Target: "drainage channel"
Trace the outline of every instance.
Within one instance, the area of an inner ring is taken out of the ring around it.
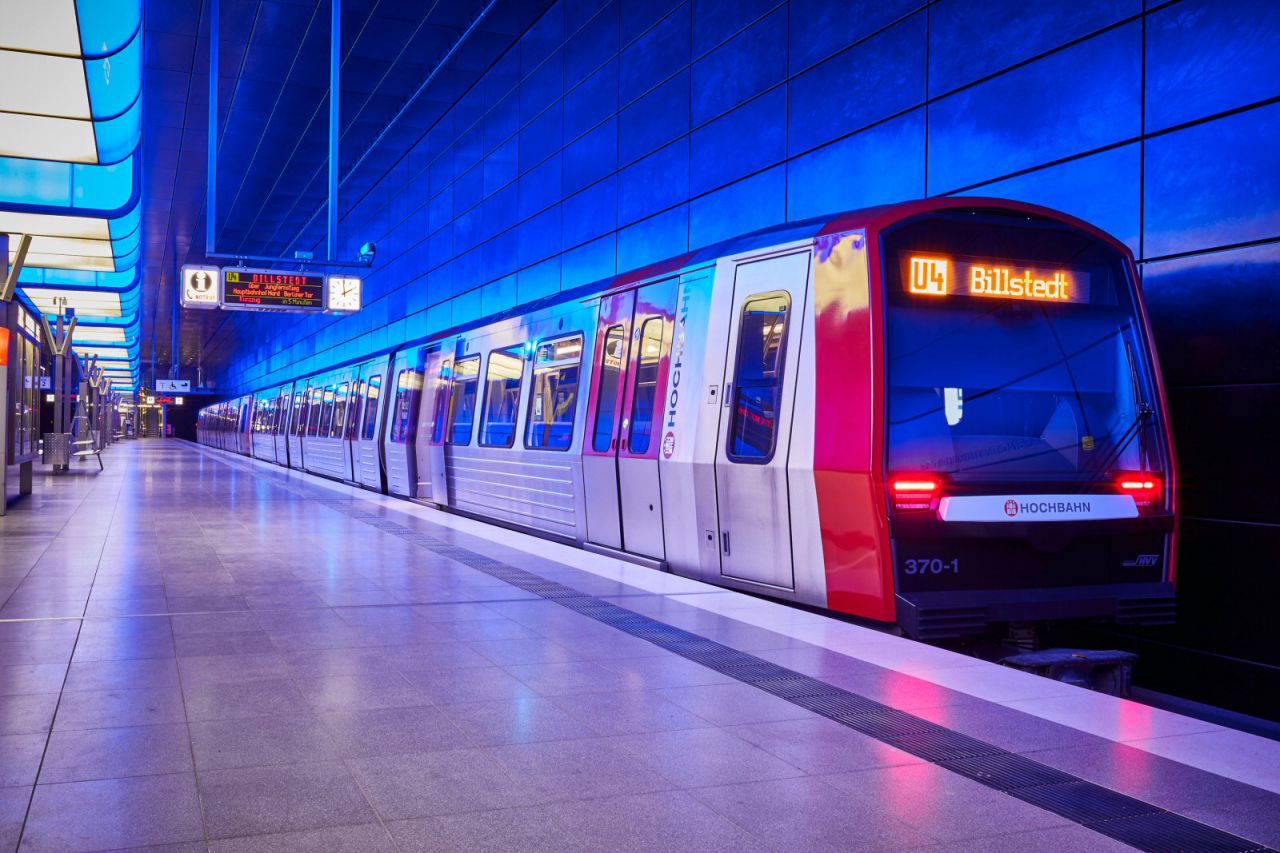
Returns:
[[[320,504],[405,541],[454,560],[524,590],[797,705],[896,748],[1139,849],[1151,851],[1276,851],[1254,842],[1128,796],[782,666],[579,591],[571,587],[442,540],[352,505],[351,500],[314,499]]]

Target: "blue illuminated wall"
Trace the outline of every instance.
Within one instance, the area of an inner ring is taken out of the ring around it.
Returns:
[[[1280,597],[1280,501],[1274,497],[1280,464],[1280,3],[1244,0],[1184,0],[1168,4],[1133,0],[858,0],[621,0],[563,0],[553,6],[343,222],[347,257],[366,239],[380,247],[363,313],[347,319],[236,318],[237,360],[222,380],[234,388],[255,388],[743,232],[792,219],[925,195],[979,193],[1031,200],[1078,214],[1126,241],[1141,258],[1184,469],[1183,639],[1216,652],[1275,663],[1277,643],[1259,649],[1258,628]]]

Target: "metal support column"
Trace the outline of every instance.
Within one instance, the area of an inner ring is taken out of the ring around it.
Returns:
[[[337,196],[338,192],[339,166],[338,151],[339,147],[341,36],[341,0],[331,0],[330,88],[329,99],[328,206],[328,261],[336,260],[338,255],[338,242],[337,237],[338,217]]]
[[[219,106],[218,99],[220,64],[220,0],[210,0],[210,39],[207,162],[206,213],[206,253],[215,252],[216,212],[218,117]]]

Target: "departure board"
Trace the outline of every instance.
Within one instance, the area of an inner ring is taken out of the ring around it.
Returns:
[[[223,280],[222,305],[225,309],[240,310],[324,311],[325,278],[323,274],[243,268],[223,268]]]

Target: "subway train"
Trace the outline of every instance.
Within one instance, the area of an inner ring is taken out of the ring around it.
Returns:
[[[1083,221],[1046,208],[999,199],[943,198],[893,204],[762,230],[204,409],[197,424],[199,442],[724,586],[898,626],[915,639],[942,639],[1070,618],[1161,625],[1173,621],[1177,534],[1176,467],[1166,405],[1134,259],[1124,244]]]

